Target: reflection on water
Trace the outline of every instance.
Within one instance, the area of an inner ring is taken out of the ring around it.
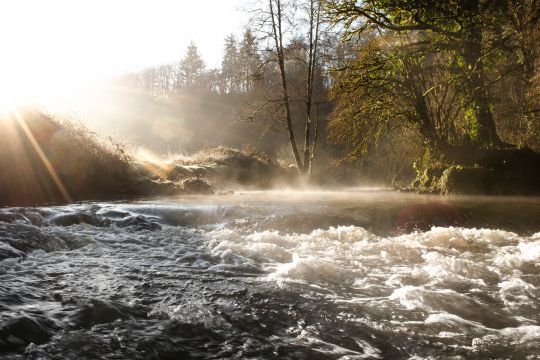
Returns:
[[[540,289],[540,200],[519,198],[480,198],[423,196],[372,190],[338,192],[252,192],[221,196],[154,199],[132,203],[83,204],[60,207],[4,209],[0,211],[0,358],[19,359],[103,359],[258,358],[329,359],[515,358],[540,359]]]

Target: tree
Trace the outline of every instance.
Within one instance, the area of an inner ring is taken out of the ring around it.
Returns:
[[[225,38],[225,43],[224,56],[222,62],[222,73],[224,84],[226,88],[226,92],[238,92],[241,86],[240,81],[240,61],[239,56],[238,45],[235,36],[231,34]]]
[[[502,142],[497,132],[492,110],[494,102],[491,92],[493,84],[487,69],[503,52],[507,52],[512,48],[511,39],[505,32],[504,19],[502,15],[506,10],[507,1],[475,0],[441,1],[422,0],[418,1],[374,0],[363,1],[339,0],[337,1],[325,1],[326,8],[335,21],[343,23],[350,33],[360,33],[368,29],[374,29],[381,33],[395,32],[401,34],[405,32],[425,33],[428,37],[427,42],[429,52],[436,53],[444,50],[447,57],[452,57],[454,68],[454,78],[462,88],[463,101],[466,105],[466,111],[474,129],[470,132],[479,146],[501,146]],[[503,73],[507,69],[501,69]]]
[[[284,111],[284,121],[294,159],[300,172],[309,174],[314,157],[313,150],[317,136],[311,137],[312,131],[312,111],[315,75],[317,70],[319,34],[320,22],[319,0],[308,0],[304,2],[293,2],[287,3],[280,0],[268,0],[264,8],[258,10],[259,17],[255,23],[258,27],[258,31],[268,43],[266,63],[275,63],[279,79],[279,86],[281,90],[280,101],[281,106]],[[300,153],[296,138],[292,111],[293,103],[302,102],[305,106],[304,115],[304,142],[303,157]],[[291,96],[295,91],[294,86],[302,83],[303,95],[296,98]],[[297,13],[298,9],[303,10],[307,19],[307,25],[303,24],[301,15]],[[300,37],[294,37],[290,34],[300,33],[305,31],[307,40]],[[276,103],[273,99],[268,99],[263,105]],[[270,82],[269,87],[275,85]]]
[[[186,53],[184,57],[180,62],[179,67],[179,72],[182,86],[189,88],[197,87],[201,85],[200,83],[201,77],[204,72],[205,66],[204,62],[198,52],[196,45],[192,41],[188,46]]]
[[[275,44],[273,44],[281,82],[282,96],[282,102],[285,109],[285,115],[286,127],[289,137],[292,152],[296,163],[299,170],[303,172],[305,168],[299,153],[293,127],[290,105],[287,76],[285,70],[286,56],[285,58],[284,31],[284,22],[289,21],[285,13],[281,0],[268,0],[268,5],[270,25],[270,36]]]
[[[258,43],[256,38],[248,27],[244,33],[239,49],[239,55],[238,53],[239,60],[241,83],[241,87],[244,92],[249,92],[253,87],[256,80],[260,78],[262,69],[261,70],[262,65],[258,49]]]
[[[315,72],[317,66],[320,23],[320,8],[318,0],[309,0],[308,19],[308,50],[307,63],[306,100],[306,110],[304,144],[304,168],[310,175],[314,156],[314,150],[318,136],[318,116],[313,144],[312,146],[311,141],[312,109]]]
[[[436,90],[452,96],[452,105],[455,109],[455,116],[448,114],[444,120],[447,124],[437,124],[433,130],[425,128],[424,134],[440,132],[440,126],[447,129],[468,123],[467,137],[473,145],[482,148],[489,148],[505,146],[498,133],[493,112],[497,99],[494,95],[497,84],[512,73],[517,68],[512,56],[518,47],[517,32],[513,30],[507,14],[513,3],[509,1],[472,0],[444,1],[368,0],[360,2],[349,0],[324,0],[326,10],[333,20],[343,26],[347,37],[351,38],[372,31],[382,38],[393,39],[408,37],[410,45],[425,62],[418,70],[426,74],[429,67],[431,82],[425,92],[418,93],[415,100],[416,105],[410,107],[415,113],[417,119],[431,115],[432,111],[437,111],[429,98]],[[406,68],[402,63],[395,61],[391,74],[402,74]],[[380,79],[375,75],[373,79],[365,78],[368,83],[377,83]],[[430,67],[429,62],[437,58],[437,66]],[[445,142],[455,143],[455,139],[445,138]],[[401,82],[402,77],[393,77]],[[536,17],[534,25],[539,21]]]
[[[423,137],[429,147],[449,154],[450,143],[458,141],[467,133],[466,125],[462,133],[455,122],[449,120],[458,116],[461,110],[447,73],[443,70],[448,66],[447,59],[443,56],[435,56],[421,51],[422,45],[414,45],[420,41],[415,37],[400,35],[393,36],[387,35],[383,37],[368,36],[355,40],[361,42],[359,49],[353,46],[355,57],[343,61],[343,68],[337,72],[331,94],[336,103],[332,119],[330,125],[334,139],[347,145],[351,151],[350,156],[357,157],[371,149],[385,133],[390,132],[399,127],[412,129]],[[435,83],[443,85],[433,87]]]

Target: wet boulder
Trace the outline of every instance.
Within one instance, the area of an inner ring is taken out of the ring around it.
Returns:
[[[4,226],[0,226],[0,242],[2,242],[17,250],[25,253],[40,249],[47,252],[65,249],[66,245],[62,239],[43,232],[39,227],[33,225],[22,223],[11,223]]]
[[[465,168],[456,166],[452,166],[444,171],[439,181],[438,186],[441,193],[446,194],[491,194],[494,186],[495,174],[490,170],[483,168],[473,168],[475,167]]]
[[[48,341],[53,334],[56,327],[52,321],[41,316],[35,315],[37,316],[23,316],[6,321],[0,326],[0,353],[6,351],[22,351],[29,343],[42,344]]]
[[[214,194],[212,187],[208,182],[202,179],[198,178],[189,178],[184,180],[183,180],[181,184],[183,189],[185,193],[192,194]]]
[[[0,222],[10,222],[19,221],[30,222],[28,218],[22,214],[18,213],[8,212],[0,212]]]
[[[115,223],[119,227],[129,227],[139,231],[142,230],[147,230],[154,231],[161,230],[161,226],[160,224],[145,217],[140,215],[134,216],[129,216],[122,219]]]
[[[100,324],[109,323],[119,319],[127,319],[129,316],[120,305],[115,305],[108,302],[96,299],[90,299],[87,303],[83,304],[79,310],[75,312],[73,316],[70,319],[69,323],[71,327],[76,329],[85,328],[90,328],[95,325]]]
[[[25,256],[24,252],[21,251],[14,248],[8,244],[5,243],[0,241],[0,261],[6,259],[10,258],[23,257]]]
[[[74,213],[61,214],[57,215],[50,219],[51,224],[59,226],[68,226],[80,224],[87,224],[95,226],[104,226],[109,225],[108,221],[103,219],[99,216],[95,214],[91,213],[81,212],[72,212]]]

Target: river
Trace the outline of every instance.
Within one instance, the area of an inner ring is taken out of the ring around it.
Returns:
[[[540,359],[540,198],[445,197],[398,193],[376,189],[351,189],[340,191],[289,191],[239,192],[225,195],[148,199],[130,202],[90,203],[33,208],[0,208],[0,359],[458,359],[482,358]]]

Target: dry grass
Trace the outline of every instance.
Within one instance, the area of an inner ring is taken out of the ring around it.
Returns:
[[[193,176],[205,178],[211,182],[215,187],[226,188],[234,187],[251,188],[267,188],[278,185],[289,184],[297,174],[296,170],[291,170],[281,165],[267,154],[246,150],[242,150],[226,147],[218,147],[200,151],[189,157],[184,157],[173,162],[175,166],[173,170],[169,173],[169,179],[174,180],[179,177],[186,176]]]
[[[0,120],[0,129],[3,139],[0,145],[0,205],[26,205],[38,203],[63,202],[91,199],[113,198],[136,194],[134,183],[137,178],[137,171],[133,164],[133,160],[120,145],[101,141],[91,132],[79,124],[64,120],[60,121],[38,111],[28,110],[7,115]]]
[[[0,118],[0,132],[2,139],[0,146],[0,206],[19,206],[87,200],[101,200],[122,199],[152,195],[162,195],[185,192],[193,192],[194,187],[182,189],[186,179],[203,179],[218,188],[243,187],[269,187],[275,184],[288,182],[295,174],[264,154],[223,147],[201,151],[191,156],[184,156],[173,161],[140,160],[127,153],[122,145],[101,139],[79,123],[66,120],[59,120],[37,111],[27,110]],[[210,191],[205,187],[205,194]]]

